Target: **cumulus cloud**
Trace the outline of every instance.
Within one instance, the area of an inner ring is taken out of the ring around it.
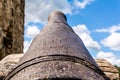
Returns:
[[[26,52],[29,48],[29,47],[31,44],[33,40],[34,39],[30,39],[30,41],[28,40],[24,41],[24,48],[23,52],[26,53]]]
[[[105,59],[111,63],[111,64],[120,66],[120,57],[118,60],[117,56],[116,56],[111,52],[106,52],[100,51],[100,53],[99,51],[96,57],[96,58]]]
[[[27,51],[30,45],[30,42],[28,41],[24,41],[24,53]]]
[[[101,42],[104,46],[109,47],[113,50],[120,50],[120,33],[115,32],[113,33],[109,36],[101,41]]]
[[[108,28],[97,29],[96,32],[104,32],[113,33],[117,31],[120,31],[120,24],[116,25],[114,25]]]
[[[27,25],[26,27],[25,34],[25,38],[26,40],[24,42],[24,51],[23,49],[24,53],[28,50],[28,49],[34,37],[36,37],[39,33],[40,31],[38,27],[34,25],[29,26],[31,25]]]
[[[116,25],[114,25],[110,27],[107,28],[97,29],[96,32],[102,32],[109,33],[111,34],[102,40],[101,41],[102,44],[106,47],[108,47],[113,50],[118,50],[119,52],[120,48],[120,41],[119,43],[120,39],[120,36],[119,38],[120,34],[119,32],[120,30],[120,24]]]
[[[89,4],[95,0],[84,0],[81,2],[78,0],[73,1],[71,0],[71,4],[68,0],[25,0],[25,4],[26,2],[25,7],[25,24],[28,24],[30,22],[39,22],[43,24],[46,22],[47,22],[47,18],[50,12],[55,11],[53,10],[58,10],[64,12],[66,14],[72,14],[76,11],[73,11],[77,9],[76,8],[82,9],[84,8]]]
[[[94,50],[99,50],[101,47],[96,40],[95,42],[90,35],[90,32],[85,25],[78,25],[73,27],[72,27],[76,34],[81,38],[84,43],[86,47]]]
[[[36,22],[45,23],[47,20],[48,15],[51,11],[55,10],[59,10],[64,12],[66,14],[71,14],[72,13],[70,4],[69,3],[67,0],[24,0],[26,1],[25,10],[25,16],[26,14],[25,19],[25,23],[32,22]]]
[[[82,9],[84,8],[89,4],[95,0],[82,0],[82,2],[81,2],[78,0],[74,0],[74,6],[75,6]]]
[[[29,38],[33,38],[38,34],[39,34],[40,31],[38,27],[34,25],[32,26],[27,26],[27,29],[25,31],[25,37]]]

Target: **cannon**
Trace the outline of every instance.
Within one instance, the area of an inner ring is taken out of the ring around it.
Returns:
[[[28,50],[24,55],[20,61],[17,67],[12,70],[5,78],[4,80],[108,80],[105,75],[100,69],[90,54],[87,49],[84,45],[82,41],[79,37],[68,24],[66,16],[62,12],[58,11],[54,11],[49,15],[47,24],[33,40]]]

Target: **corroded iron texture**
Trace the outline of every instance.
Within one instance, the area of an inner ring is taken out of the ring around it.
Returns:
[[[74,32],[71,27],[67,24],[67,20],[65,15],[61,12],[60,11],[56,11],[51,13],[48,19],[48,23],[43,29],[40,33],[33,41],[29,49],[22,58],[18,66],[9,73],[8,76],[6,76],[5,80],[42,80],[51,79],[61,78],[65,79],[66,78],[82,80],[107,80],[103,72],[101,71],[96,63],[87,50],[82,41]]]

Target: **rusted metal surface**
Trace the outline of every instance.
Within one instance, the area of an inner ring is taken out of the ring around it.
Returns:
[[[25,68],[26,68],[32,65],[38,64],[42,62],[55,61],[68,61],[76,63],[78,63],[85,66],[86,67],[90,68],[91,69],[97,73],[101,75],[104,75],[104,73],[98,68],[93,64],[89,62],[85,61],[87,60],[81,59],[77,57],[66,55],[50,55],[48,56],[41,56],[33,59],[25,62],[22,64],[21,64],[14,69],[11,73],[8,74],[10,75],[5,78],[8,79],[9,79],[19,72]]]
[[[61,12],[60,11],[56,11],[52,13],[51,13],[48,19],[48,23],[43,29],[40,33],[33,41],[29,49],[25,54],[21,60],[18,66],[8,74],[4,80],[43,80],[50,79],[63,78],[67,78],[83,80],[107,80],[103,72],[101,71],[96,63],[89,53],[85,46],[84,45],[81,39],[76,35],[72,29],[67,23],[65,15]]]

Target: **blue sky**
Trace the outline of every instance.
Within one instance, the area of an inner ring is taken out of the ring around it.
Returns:
[[[64,12],[67,17],[67,21],[68,23],[83,41],[85,45],[89,51],[91,55],[95,58],[102,58],[106,59],[110,62],[115,65],[119,65],[120,67],[120,41],[120,17],[120,0],[26,0],[25,11],[25,23],[24,48],[24,52],[27,50],[32,40],[40,31],[47,22],[47,18],[50,13],[55,10],[58,10]]]

